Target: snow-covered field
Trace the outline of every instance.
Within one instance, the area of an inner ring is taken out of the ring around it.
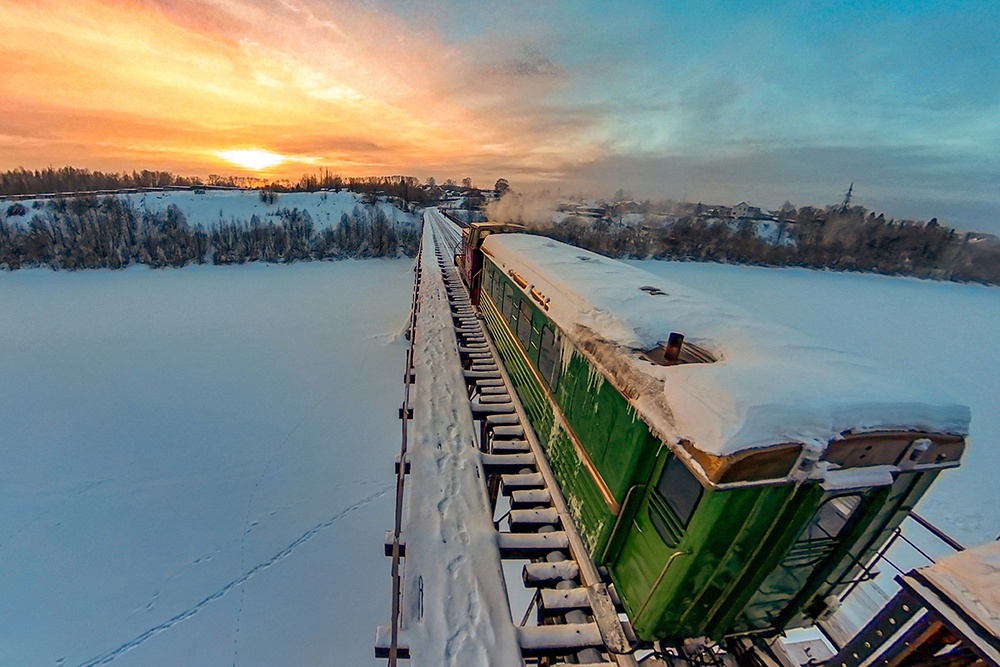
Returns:
[[[59,273],[39,269],[0,274],[0,646],[0,665],[371,665],[374,627],[389,620],[389,565],[380,545],[392,519],[392,462],[398,449],[403,341],[393,338],[405,320],[412,275],[409,261],[378,261]],[[919,509],[967,543],[988,541],[1000,533],[1000,504],[992,482],[1000,460],[997,392],[1000,289],[874,276],[646,261],[643,266],[824,340],[836,339],[942,387],[973,408],[972,441],[963,469],[946,472]]]
[[[317,192],[277,193],[275,202],[271,205],[262,202],[258,191],[209,191],[197,195],[194,191],[150,192],[138,194],[122,194],[117,196],[129,200],[140,210],[161,211],[173,203],[183,212],[189,224],[201,224],[207,227],[220,221],[227,222],[233,219],[247,221],[254,215],[265,221],[281,209],[300,209],[308,212],[317,227],[333,226],[340,222],[342,213],[351,213],[356,205],[361,205],[361,195],[347,191],[335,192]],[[383,201],[378,204],[388,217],[399,222],[418,223],[419,215],[405,212]],[[30,218],[35,199],[22,202],[28,209],[29,215],[10,219],[26,221]],[[0,214],[5,215],[7,207],[0,208]]]
[[[399,448],[398,408],[405,342],[394,337],[406,320],[413,264],[403,259],[283,265],[58,273],[35,269],[0,275],[0,665],[372,665],[374,628],[389,617],[389,565],[380,543],[392,520],[393,459]]]

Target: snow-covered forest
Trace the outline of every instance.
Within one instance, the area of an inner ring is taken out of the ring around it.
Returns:
[[[269,191],[157,192],[28,200],[7,204],[0,212],[0,268],[15,269],[40,265],[55,269],[122,268],[135,264],[178,267],[190,264],[239,264],[249,261],[278,262],[413,255],[420,238],[416,215],[391,202],[350,192],[279,193]]]
[[[936,219],[921,221],[893,219],[858,206],[848,208],[829,206],[824,209],[792,206],[762,217],[734,217],[730,207],[711,208],[674,203],[670,214],[646,213],[617,213],[615,205],[606,207],[610,212],[598,220],[563,213],[541,221],[525,220],[539,233],[613,257],[696,260],[784,267],[790,266],[913,276],[936,279],[1000,284],[1000,239],[990,234],[963,232],[939,224]],[[644,206],[632,205],[640,211]]]

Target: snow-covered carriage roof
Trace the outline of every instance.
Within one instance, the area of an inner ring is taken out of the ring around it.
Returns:
[[[548,300],[550,318],[609,375],[659,436],[673,442],[688,441],[707,455],[724,456],[781,443],[800,443],[815,450],[849,432],[910,431],[967,435],[971,411],[926,385],[898,379],[877,364],[845,351],[828,348],[791,329],[755,319],[750,313],[622,262],[546,238],[527,234],[501,234],[490,236],[482,247],[504,271],[515,270],[527,283],[526,294],[533,288]],[[716,358],[716,362],[660,366],[643,359],[639,353],[663,343],[674,330]]]

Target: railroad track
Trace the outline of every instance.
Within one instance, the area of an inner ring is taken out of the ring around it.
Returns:
[[[435,266],[417,266],[411,327],[415,327],[420,306],[420,281],[426,271],[439,271],[443,280],[472,420],[478,428],[478,446],[493,513],[498,552],[503,561],[522,563],[521,580],[532,600],[515,632],[523,662],[529,665],[586,664],[612,666],[638,665],[633,651],[636,642],[612,584],[606,581],[587,553],[542,450],[490,338],[476,312],[454,264],[454,253],[461,240],[460,230],[442,216],[429,214],[425,222],[433,227],[423,240],[433,239]],[[400,542],[404,483],[408,468],[406,464],[406,422],[414,417],[406,402],[399,412],[404,424],[403,448],[397,468],[397,523],[392,538],[386,542],[386,553],[393,558],[393,626],[380,632],[375,655],[387,658],[390,665],[409,657],[408,647],[401,647],[398,638],[401,555]],[[407,398],[413,378],[413,340],[420,332],[412,331],[406,371]],[[436,656],[415,656],[417,663],[436,664]]]

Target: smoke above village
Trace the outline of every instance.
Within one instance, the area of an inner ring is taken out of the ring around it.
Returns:
[[[499,222],[510,222],[523,224],[530,228],[540,229],[551,224],[553,218],[558,212],[560,203],[559,198],[548,191],[534,193],[511,192],[500,198],[487,204],[485,210],[486,215],[489,220]]]

